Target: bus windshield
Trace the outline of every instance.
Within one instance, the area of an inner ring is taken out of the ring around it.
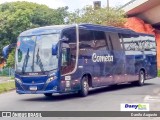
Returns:
[[[32,36],[19,37],[17,44],[16,53],[16,72],[24,72],[22,73],[29,72],[39,72],[50,71],[56,69],[57,69],[58,65],[58,56],[56,55],[52,55],[52,45],[57,44],[58,44],[60,34],[58,33],[54,34],[44,35]]]

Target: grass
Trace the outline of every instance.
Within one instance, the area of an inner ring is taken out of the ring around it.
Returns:
[[[11,90],[15,88],[15,82],[13,81],[11,82],[0,83],[0,93],[6,92]]]
[[[160,77],[160,70],[158,70],[157,76]]]
[[[9,78],[13,79],[12,80],[16,77],[13,76]]]

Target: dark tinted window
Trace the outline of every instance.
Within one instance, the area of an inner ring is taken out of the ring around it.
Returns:
[[[90,48],[94,45],[93,44],[94,40],[93,31],[81,29],[79,31],[79,36],[80,40],[79,38],[80,44],[80,48],[87,48],[85,47]]]
[[[90,30],[81,29],[79,30],[80,44],[80,55],[91,55],[89,54],[96,50],[106,50],[108,49],[108,45],[106,40],[106,36],[105,32],[100,31],[96,31]]]
[[[81,29],[79,31],[79,42],[80,40],[79,45],[79,54],[81,55],[90,56],[90,52],[91,54],[93,52],[94,40],[93,31]]]
[[[142,36],[134,35],[122,34],[123,41],[125,50],[128,51],[152,51],[150,50],[155,51],[156,46],[155,42],[155,38],[150,36]]]
[[[127,51],[130,50],[129,47],[131,40],[131,36],[126,34],[121,34],[121,36],[123,40],[124,45],[124,49]]]
[[[121,35],[123,40],[124,45],[124,49],[127,51],[131,51],[139,49],[138,48],[138,43],[139,39],[137,36],[138,39],[137,40],[135,39],[136,37],[134,37],[128,34],[123,34]]]
[[[140,36],[141,42],[141,46],[143,46],[143,49],[147,51],[156,51],[156,42],[154,37],[150,36]]]
[[[108,44],[106,38],[105,32],[99,31],[94,31],[94,40],[95,38],[94,42],[95,46],[94,44],[94,49],[104,50],[108,49]]]

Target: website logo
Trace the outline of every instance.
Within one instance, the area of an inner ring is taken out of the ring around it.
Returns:
[[[147,103],[125,103],[121,104],[120,108],[122,112],[123,111],[149,111],[149,104]]]

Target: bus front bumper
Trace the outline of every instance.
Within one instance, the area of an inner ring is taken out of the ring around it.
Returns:
[[[60,93],[60,92],[56,90],[52,90],[40,91],[27,91],[21,90],[17,90],[15,91],[19,94],[39,94],[52,93]]]
[[[58,88],[58,84],[54,83],[55,82],[47,84],[43,83],[31,84],[26,84],[22,83],[24,84],[19,84],[18,82],[14,83],[16,84],[16,92],[19,94],[38,94],[53,93],[60,93],[60,92]]]
[[[44,84],[40,85],[36,85],[36,84],[33,86],[37,86],[38,89],[37,90],[30,90],[30,87],[34,85],[21,85],[17,83],[16,84],[16,92],[19,94],[38,94],[53,93],[53,94],[56,93],[63,94],[68,93],[72,93],[77,91],[77,89],[66,88],[63,86],[59,87],[62,89],[58,89],[58,85],[50,85],[52,86],[49,85],[45,87],[42,86],[46,86]],[[40,88],[46,88],[44,89],[39,89]]]

